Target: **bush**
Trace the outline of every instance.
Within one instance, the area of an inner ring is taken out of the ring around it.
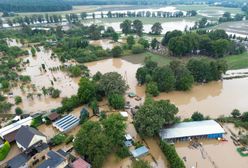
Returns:
[[[65,139],[65,143],[68,144],[72,142],[74,138],[74,137],[75,136],[71,135],[69,136]]]
[[[64,141],[65,143],[66,137],[67,136],[62,133],[60,133],[56,135],[51,139],[51,143],[53,147],[54,146],[62,144]]]
[[[176,151],[174,146],[172,146],[169,144],[163,141],[160,142],[160,147],[162,151],[165,155],[170,165],[170,168],[185,168],[184,162],[181,159],[178,155]]]
[[[23,114],[23,110],[19,107],[18,106],[15,110],[16,115],[20,115]]]
[[[4,160],[7,156],[9,152],[11,147],[8,141],[6,141],[3,146],[4,147],[0,148],[0,161]]]
[[[132,163],[132,168],[151,168],[151,166],[150,166],[148,161],[140,160],[134,160]]]
[[[140,44],[136,44],[132,46],[132,53],[135,54],[143,53],[144,51],[144,46]]]
[[[123,96],[119,94],[114,94],[116,93],[112,94],[109,96],[108,97],[108,101],[110,106],[111,106],[115,109],[123,109],[125,105],[125,100]]]
[[[36,128],[42,124],[43,123],[42,119],[42,115],[39,115],[39,116],[33,119],[31,123],[31,126],[35,128]]]

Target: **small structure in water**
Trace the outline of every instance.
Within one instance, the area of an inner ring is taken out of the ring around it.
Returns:
[[[224,133],[226,132],[224,130],[216,121],[212,120],[204,120],[206,121],[201,121],[185,122],[179,123],[172,126],[168,128],[161,129],[159,135],[162,140],[173,141],[184,141],[189,140],[193,138],[206,138],[215,139],[222,138]]]

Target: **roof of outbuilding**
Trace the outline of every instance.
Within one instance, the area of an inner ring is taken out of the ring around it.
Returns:
[[[169,128],[161,129],[160,133],[159,134],[162,140],[163,139],[168,139],[185,137],[198,136],[203,135],[216,134],[225,133],[224,129],[215,121],[213,120],[204,120],[206,121],[202,121],[184,122],[176,124]]]
[[[34,128],[27,126],[22,126],[18,131],[15,137],[15,140],[21,145],[25,148],[28,148],[30,143],[35,135],[44,136],[45,138],[45,135],[44,135],[40,132]]]

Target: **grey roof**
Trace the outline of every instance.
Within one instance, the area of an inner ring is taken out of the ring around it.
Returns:
[[[162,140],[163,139],[169,139],[185,137],[197,136],[215,134],[222,134],[226,132],[224,130],[216,121],[212,120],[204,120],[206,121],[202,121],[184,122],[176,124],[169,128],[161,129],[160,133],[159,134]]]
[[[51,150],[52,151],[49,151],[47,155],[48,155],[49,158],[46,160],[41,164],[36,168],[55,168],[62,163],[65,159],[66,158],[64,158],[56,152]]]
[[[9,168],[21,168],[19,167],[24,166],[29,159],[27,155],[24,154],[26,153],[22,153],[18,155],[13,158],[7,162]]]
[[[64,150],[60,149],[56,151],[58,152],[56,153],[58,153],[63,156],[66,157],[67,155],[67,154]]]
[[[44,137],[46,136],[44,135],[40,132],[34,128],[27,126],[22,126],[18,131],[15,137],[15,140],[21,145],[25,148],[28,148],[30,143],[35,135],[45,136]]]
[[[78,125],[80,120],[76,116],[72,115],[66,115],[66,116],[60,119],[53,123],[53,126],[60,130],[62,132],[66,132],[75,127]]]

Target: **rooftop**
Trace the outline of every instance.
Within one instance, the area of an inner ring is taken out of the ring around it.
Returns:
[[[132,151],[131,152],[134,158],[135,157],[136,158],[144,155],[148,153],[149,151],[149,149],[147,147],[143,146],[141,147],[140,147]]]
[[[0,129],[0,137],[3,138],[4,138],[4,136],[17,130],[22,126],[25,125],[31,125],[32,119],[34,118],[30,117],[28,117],[26,118],[21,120],[7,126]]]
[[[72,165],[72,168],[90,168],[91,167],[89,163],[84,160],[80,158],[78,158],[78,159],[74,161],[71,165]]]
[[[215,121],[213,120],[204,120],[206,121],[201,121],[185,122],[179,123],[174,125],[169,128],[161,129],[161,130],[159,134],[162,140],[163,139],[168,139],[177,138],[194,136],[205,135],[216,134],[225,133],[224,129]]]
[[[37,135],[46,137],[44,136],[46,135],[44,135],[40,132],[34,128],[27,126],[22,126],[18,131],[15,137],[15,140],[25,148],[28,148],[29,146],[29,145],[33,139],[34,136]]]
[[[50,150],[47,154],[49,158],[42,163],[38,166],[36,167],[39,168],[55,168],[63,162],[65,161],[65,158],[61,156],[61,155],[56,152],[51,150],[51,152]]]
[[[58,129],[60,130],[58,131],[65,132],[73,128],[78,125],[80,120],[76,117],[73,115],[66,115],[66,116],[53,123],[53,126],[57,128]]]

